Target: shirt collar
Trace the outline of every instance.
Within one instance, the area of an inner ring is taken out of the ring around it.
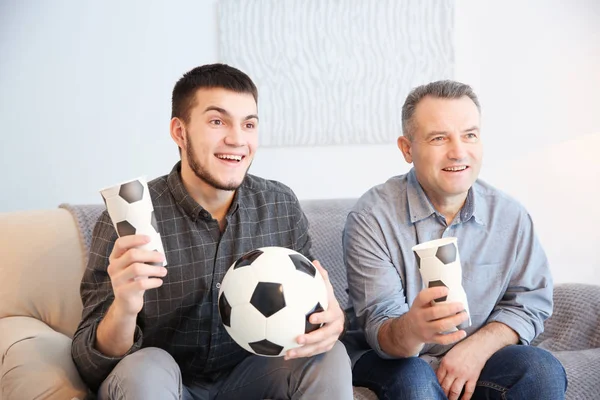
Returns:
[[[199,218],[203,220],[210,220],[213,218],[208,211],[204,209],[201,205],[197,203],[187,191],[181,179],[181,160],[175,164],[175,165],[167,177],[167,183],[175,201],[195,223]],[[227,217],[236,212],[239,207],[240,190],[242,192],[245,181],[245,178],[244,181],[240,187],[235,192],[233,202],[227,214]]]
[[[408,172],[407,197],[410,219],[413,224],[434,214],[440,215],[438,211],[433,206],[417,179],[414,167]],[[475,187],[471,187],[468,192],[465,203],[459,213],[460,222],[465,223],[473,217],[476,222],[481,225],[485,225],[485,217],[487,214],[487,209],[485,203],[480,194]]]
[[[410,219],[413,224],[436,213],[435,209],[429,200],[418,181],[413,167],[408,173],[407,186],[407,197]]]

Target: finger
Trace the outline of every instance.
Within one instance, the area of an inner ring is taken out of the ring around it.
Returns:
[[[476,386],[476,381],[472,380],[469,380],[465,385],[463,395],[461,399],[462,400],[470,400],[472,397],[474,393]]]
[[[164,260],[164,255],[157,251],[148,250],[144,249],[132,248],[127,251],[121,258],[124,259],[128,266],[129,265],[137,262],[142,263],[146,263],[150,264],[155,263],[162,263]]]
[[[447,296],[448,292],[448,288],[444,286],[440,286],[436,287],[428,288],[422,290],[417,296],[413,304],[416,302],[422,307],[430,305],[433,300],[442,297]]]
[[[451,388],[453,383],[454,383],[455,378],[449,375],[446,375],[446,376],[441,384],[442,389],[447,397],[449,397]]]
[[[465,380],[461,379],[456,379],[453,383],[450,389],[448,397],[449,397],[449,400],[458,400],[459,397],[461,393],[465,383]]]
[[[339,308],[339,304],[335,296],[333,287],[328,277],[328,272],[323,268],[318,260],[313,260],[313,264],[317,269],[323,278],[325,283],[328,299],[328,309],[331,309],[334,304]]]
[[[140,279],[132,281],[118,288],[116,295],[118,292],[119,297],[127,296],[162,286],[163,280],[159,278],[149,278],[147,279]]]
[[[431,342],[437,344],[443,345],[447,345],[455,343],[465,338],[467,333],[463,330],[459,330],[451,333],[441,334],[437,334],[432,337]]]
[[[339,336],[341,332],[339,325],[340,324],[326,324],[312,332],[298,336],[297,341],[300,344],[311,344],[318,343],[325,340],[330,337],[334,338],[336,341]],[[343,329],[342,325],[341,329]]]
[[[145,263],[162,264],[164,260],[164,255],[158,252],[135,248],[129,248],[124,254],[117,258],[112,259],[108,267],[107,271],[111,278],[134,263],[138,262]]]
[[[436,375],[439,383],[442,384],[447,374],[447,370],[441,363],[436,372]]]
[[[310,344],[306,344],[300,347],[295,348],[290,350],[286,353],[285,359],[287,360],[295,358],[308,357],[328,351],[333,347],[337,339],[330,336],[319,342]]]
[[[121,284],[129,283],[130,281],[137,280],[141,278],[160,277],[164,277],[167,273],[167,269],[163,267],[159,267],[150,265],[143,263],[135,263],[130,265],[115,276],[112,280],[114,286],[117,286]]]
[[[439,333],[448,332],[453,330],[468,318],[465,311],[460,313],[449,317],[447,317],[431,322],[430,325],[433,326],[434,331]]]
[[[449,303],[436,304],[434,307],[427,308],[424,312],[426,320],[431,321],[437,320],[443,318],[456,315],[464,311],[464,305],[459,302],[451,302]]]
[[[120,237],[116,240],[112,251],[110,257],[109,255],[109,260],[113,261],[112,260],[120,257],[124,254],[130,249],[143,245],[150,242],[151,238],[146,235],[129,235]]]
[[[328,294],[331,290],[332,295],[333,293],[333,288],[329,280],[328,273],[322,266],[318,260],[313,260],[312,262],[313,264],[317,269],[325,282],[327,288]]]
[[[344,320],[344,313],[336,301],[331,301],[330,304],[326,310],[319,312],[315,312],[309,316],[309,322],[315,325],[322,324],[327,324],[332,325],[339,324],[343,330]]]

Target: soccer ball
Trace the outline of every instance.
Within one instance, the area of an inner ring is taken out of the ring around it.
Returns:
[[[161,252],[164,254],[163,246],[161,241],[150,195],[146,181],[142,178],[138,178],[100,191],[112,222],[119,237],[136,234],[142,234],[150,236],[151,241],[140,248]],[[158,265],[166,265],[166,261],[163,263],[150,263]]]
[[[290,349],[300,346],[296,340],[299,335],[312,332],[321,326],[309,323],[309,318],[312,314],[326,310],[328,306],[326,286],[320,273],[306,257],[295,251],[280,247],[264,247],[249,252],[240,257],[228,270],[220,286],[218,303],[220,316],[225,329],[235,342],[247,351],[263,356],[283,356]]]
[[[413,250],[423,281],[427,288],[440,286],[444,286],[448,288],[448,295],[435,299],[433,303],[452,302],[462,302],[468,315],[469,311],[467,297],[462,284],[462,271],[459,253],[457,247],[457,238],[449,237],[423,243],[413,247]],[[468,327],[471,323],[469,316]]]

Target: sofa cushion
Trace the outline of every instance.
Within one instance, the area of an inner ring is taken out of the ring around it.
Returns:
[[[41,320],[57,331],[71,337],[74,332],[81,317],[82,305],[79,293],[79,286],[84,269],[82,248],[80,243],[79,234],[72,216],[68,211],[61,209],[28,211],[0,214],[0,252],[3,256],[0,266],[0,271],[2,278],[2,290],[0,290],[0,318],[11,316],[29,316]]]
[[[2,351],[2,365],[0,387],[0,398],[4,400],[37,399],[71,399],[75,398],[84,399],[87,393],[87,389],[80,377],[72,360],[70,351],[71,339],[64,335],[55,331],[39,320],[29,317],[10,317],[0,319],[0,331],[2,335],[0,342],[0,347]]]

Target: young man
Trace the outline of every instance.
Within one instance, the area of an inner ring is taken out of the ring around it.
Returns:
[[[138,249],[149,239],[139,234],[118,238],[107,213],[103,213],[95,227],[89,262],[82,280],[83,317],[73,339],[72,355],[82,377],[100,398],[155,399],[259,399],[267,398],[310,399],[352,398],[350,361],[342,344],[337,340],[343,329],[344,315],[335,298],[326,273],[316,260],[315,265],[324,276],[329,294],[329,310],[311,316],[311,323],[324,323],[320,329],[297,338],[304,346],[288,351],[284,359],[253,356],[234,343],[223,328],[218,312],[217,298],[220,284],[228,267],[245,252],[264,246],[279,246],[291,248],[311,258],[307,221],[293,192],[283,184],[246,174],[255,154],[258,139],[257,88],[246,74],[227,65],[215,64],[198,67],[185,74],[173,88],[171,136],[180,149],[181,159],[169,174],[148,183],[165,254]],[[161,261],[167,259],[167,267],[150,265]]]
[[[549,352],[528,345],[543,329],[543,323],[552,313],[552,281],[546,257],[534,234],[533,224],[526,210],[515,201],[478,179],[482,160],[479,101],[469,86],[454,81],[438,81],[414,89],[407,98],[402,110],[403,134],[397,142],[406,162],[415,164],[408,174],[395,177],[365,193],[348,216],[343,238],[350,295],[360,327],[371,350],[352,348],[354,385],[370,387],[380,398],[399,399],[468,399],[472,398],[523,399],[563,399],[567,384],[564,368]],[[463,285],[467,294],[472,323],[471,327],[451,333],[445,333],[468,319],[460,303],[432,304],[432,300],[445,296],[448,289],[444,287],[424,289],[412,247],[419,243],[444,237],[457,237],[463,273]]]

